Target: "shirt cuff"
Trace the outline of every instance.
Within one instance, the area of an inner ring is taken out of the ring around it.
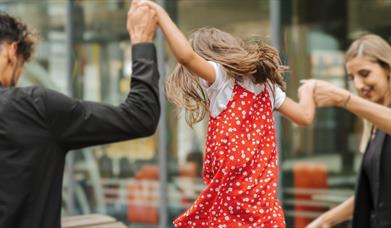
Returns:
[[[132,46],[132,59],[146,59],[155,60],[156,58],[156,49],[154,44],[152,43],[138,43],[133,45]]]

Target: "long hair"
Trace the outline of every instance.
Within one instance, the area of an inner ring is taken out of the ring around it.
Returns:
[[[281,74],[286,68],[281,63],[277,50],[263,42],[258,42],[248,43],[227,33],[215,28],[201,28],[193,33],[190,38],[190,43],[194,51],[203,58],[208,61],[214,61],[222,66],[228,77],[234,78],[237,81],[243,81],[244,77],[249,77],[255,83],[267,83],[276,84],[280,86],[282,90],[286,90],[286,84]],[[199,77],[191,72],[182,65],[178,63],[174,70],[168,77],[165,88],[166,97],[180,109],[185,109],[185,115],[186,121],[190,126],[202,120],[208,111],[209,101],[205,91],[200,84]]]
[[[382,68],[386,69],[391,70],[391,46],[384,39],[379,36],[372,34],[367,34],[362,36],[353,42],[350,46],[348,50],[345,55],[345,61],[347,62],[357,57],[364,57],[368,58],[372,61],[379,64]],[[361,140],[360,145],[360,152],[364,152],[370,137],[373,124],[365,119],[363,119],[363,131]]]

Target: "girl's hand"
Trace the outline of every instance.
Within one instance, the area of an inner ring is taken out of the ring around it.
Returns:
[[[315,80],[316,82],[314,92],[315,104],[316,102],[317,107],[330,107],[335,106],[342,107],[346,106],[346,105],[350,98],[351,94],[349,91],[339,88],[332,84],[328,82],[321,80]]]
[[[300,87],[298,89],[298,96],[300,100],[303,96],[314,96],[314,89],[316,84],[316,80],[312,79],[308,79],[310,80],[301,80],[300,82],[302,83]]]

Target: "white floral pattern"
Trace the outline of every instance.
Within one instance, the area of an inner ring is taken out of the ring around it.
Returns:
[[[238,227],[285,227],[284,215],[276,195],[278,175],[278,170],[275,131],[273,120],[271,103],[267,89],[257,95],[235,83],[232,98],[229,102],[226,109],[216,117],[210,117],[207,138],[204,165],[203,178],[207,185],[193,205],[183,214],[174,221],[175,227],[225,227],[229,228]]]

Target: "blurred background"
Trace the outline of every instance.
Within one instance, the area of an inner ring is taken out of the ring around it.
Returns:
[[[201,178],[202,158],[207,121],[198,124],[192,129],[187,126],[182,114],[177,114],[173,106],[167,103],[162,96],[163,113],[158,131],[153,137],[84,149],[68,154],[63,193],[63,215],[98,213],[107,214],[115,217],[130,227],[171,227],[172,220],[191,205],[204,186]],[[391,0],[241,0],[159,0],[187,36],[192,30],[205,26],[214,26],[247,40],[262,39],[280,49],[283,62],[291,68],[285,76],[288,86],[287,95],[295,99],[300,79],[315,78],[327,80],[341,87],[350,88],[344,67],[344,51],[352,40],[364,32],[373,32],[391,42],[391,20],[383,20],[391,14]],[[38,85],[57,90],[77,98],[114,104],[119,104],[127,94],[131,77],[131,48],[126,27],[126,16],[130,0],[0,0],[0,9],[23,20],[40,35],[35,57],[26,66],[19,86]],[[279,138],[280,170],[279,196],[284,209],[288,227],[302,227],[321,213],[343,201],[353,194],[357,171],[361,158],[360,149],[361,121],[342,109],[330,108],[318,110],[315,123],[305,130],[275,115]],[[175,61],[160,33],[156,40],[159,62],[159,69],[163,77],[173,69]],[[338,227],[348,227],[348,222]]]

